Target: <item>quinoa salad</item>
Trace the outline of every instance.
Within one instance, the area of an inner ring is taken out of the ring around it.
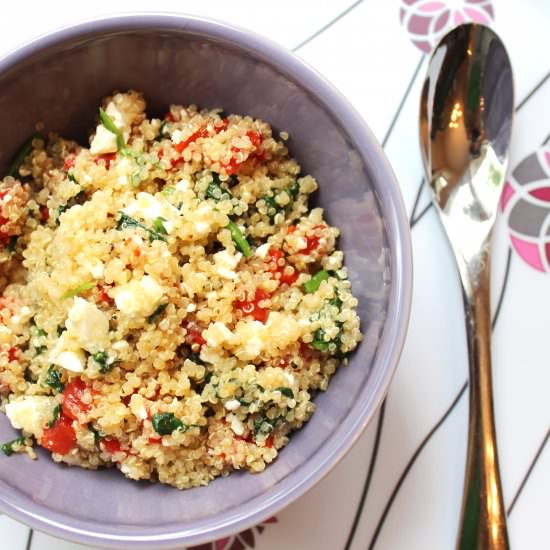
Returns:
[[[163,118],[147,118],[142,93],[130,91],[104,98],[87,148],[54,134],[33,134],[14,159],[0,185],[0,408],[21,436],[0,444],[2,454],[26,453],[35,459],[34,445],[49,450],[54,461],[91,469],[115,465],[128,478],[158,481],[183,489],[203,485],[238,468],[260,473],[289,441],[290,432],[301,427],[313,414],[315,393],[328,388],[330,378],[361,340],[360,322],[342,254],[336,247],[339,230],[325,222],[322,208],[309,208],[309,197],[319,186],[288,153],[286,132],[275,135],[269,124],[253,117],[172,105]]]

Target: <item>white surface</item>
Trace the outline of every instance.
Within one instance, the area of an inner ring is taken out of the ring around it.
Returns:
[[[452,259],[434,212],[430,210],[412,231],[415,260],[415,290],[410,329],[402,360],[387,400],[383,430],[374,474],[351,550],[367,549],[387,501],[411,456],[454,399],[467,376],[461,296]],[[507,505],[511,502],[550,425],[548,394],[550,383],[546,344],[550,319],[550,275],[534,271],[513,252],[508,284],[494,336],[494,384],[501,467]],[[398,23],[399,0],[364,1],[297,52],[317,68],[353,102],[380,140],[384,139],[422,55]],[[452,550],[461,498],[467,422],[467,393],[417,458],[390,508],[375,546],[376,550]],[[350,454],[324,481],[278,516],[278,523],[267,525],[262,535],[255,533],[256,549],[344,550],[359,501],[370,460],[377,423],[376,418]],[[209,16],[252,29],[294,49],[355,3],[350,1],[301,2],[286,0],[268,4],[250,0],[185,2],[133,0],[117,2],[117,11],[152,9],[182,11]],[[550,72],[549,46],[550,2],[533,0],[517,3],[494,0],[496,29],[507,43],[516,74],[517,104]],[[514,549],[550,549],[550,443],[544,450],[509,518],[510,537]],[[408,211],[412,210],[422,173],[417,141],[418,96],[425,69],[425,58],[385,147],[400,182]],[[62,3],[37,3],[29,20],[27,4],[10,2],[0,8],[0,53],[29,38],[74,20],[74,14]],[[511,167],[537,148],[550,131],[550,80],[518,112],[514,134]],[[493,300],[496,305],[503,281],[509,243],[505,219],[497,226],[493,267]],[[29,529],[0,516],[1,549],[25,550]],[[85,548],[34,532],[31,550],[75,550]],[[78,3],[79,17],[113,12],[113,2]],[[416,211],[418,215],[430,200],[424,189]],[[446,0],[446,4],[461,5],[461,0]]]

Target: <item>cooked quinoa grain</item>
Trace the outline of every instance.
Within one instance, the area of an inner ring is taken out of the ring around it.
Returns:
[[[285,131],[276,140],[268,123],[249,117],[173,105],[162,120],[146,118],[144,97],[136,91],[111,95],[103,101],[89,148],[55,135],[34,136],[0,184],[0,406],[22,437],[1,446],[3,453],[26,452],[34,457],[33,442],[51,451],[53,460],[92,469],[115,465],[129,478],[158,480],[182,489],[206,484],[215,477],[243,467],[257,473],[273,461],[293,430],[303,425],[313,413],[315,392],[327,389],[331,376],[361,339],[356,304],[336,240],[340,231],[324,222],[322,208],[308,208],[308,197],[318,188],[314,177],[301,175],[300,166],[288,154]]]

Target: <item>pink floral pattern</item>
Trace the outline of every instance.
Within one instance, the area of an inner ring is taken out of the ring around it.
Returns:
[[[534,269],[543,272],[550,272],[550,148],[543,147],[521,160],[512,171],[505,185],[501,199],[501,208],[507,217],[507,222],[512,246],[522,260]]]
[[[494,18],[494,9],[491,0],[401,0],[400,15],[400,21],[415,46],[425,53],[430,53],[433,48],[450,28],[465,22],[475,22],[489,25]]]
[[[276,518],[272,517],[253,528],[244,531],[232,536],[223,538],[213,542],[187,548],[187,550],[245,550],[255,548],[256,541],[255,537],[263,533],[266,525],[278,522]]]

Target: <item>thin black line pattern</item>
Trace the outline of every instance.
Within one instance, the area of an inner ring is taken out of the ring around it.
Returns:
[[[538,448],[537,452],[531,462],[529,467],[512,500],[508,508],[507,513],[509,515],[511,514],[530,476],[538,461],[541,456],[544,449],[549,440],[550,436],[550,429],[548,429],[546,434]]]
[[[383,425],[383,419],[385,414],[386,404],[386,400],[384,400],[380,408],[374,444],[366,479],[352,525],[345,545],[344,550],[349,550],[353,542],[354,536],[358,526],[366,500],[366,496],[369,490],[376,462],[373,458],[377,455],[379,446],[381,439],[381,432]]]
[[[450,406],[428,434],[422,441],[402,473],[378,522],[369,546],[369,550],[373,549],[391,506],[400,488],[419,455],[432,437],[450,415],[461,399],[467,387],[466,381],[461,388]],[[432,207],[431,202],[415,217],[425,179],[423,178],[418,188],[410,218],[411,231]],[[496,311],[492,323],[492,329],[496,325],[502,306],[504,294],[507,286],[510,271],[511,259],[511,251],[509,247],[503,282]],[[360,502],[358,510],[360,514],[364,507],[364,501],[368,495],[368,487],[377,459],[377,454],[373,450],[369,467],[369,472],[362,495],[363,501]],[[532,471],[549,437],[546,437],[529,469],[526,473],[516,497],[518,498]],[[550,77],[549,72],[522,101],[516,108],[516,114],[527,102],[544,84]],[[379,416],[374,448],[378,451],[380,441],[382,434],[384,416]],[[345,550],[351,547],[359,520],[356,514],[346,545]],[[408,85],[406,95],[410,92],[412,85]],[[406,101],[405,97],[402,102]],[[546,139],[550,140],[550,136]]]
[[[303,47],[322,34],[331,27],[347,15],[362,3],[365,0],[357,0],[345,10],[338,15],[327,23],[317,31],[293,48],[292,52],[296,52]]]
[[[30,550],[32,545],[33,535],[34,537],[34,531],[33,529],[29,529],[29,531],[26,543],[26,550]]]

